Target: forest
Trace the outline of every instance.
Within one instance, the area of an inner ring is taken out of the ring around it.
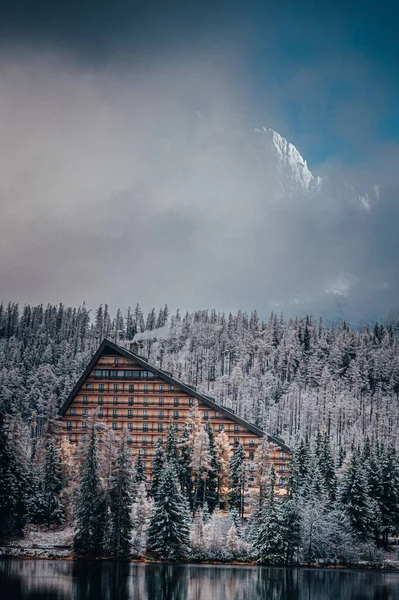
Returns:
[[[328,328],[310,316],[286,320],[274,314],[262,322],[256,312],[224,315],[215,311],[170,314],[167,306],[144,315],[139,306],[111,315],[107,306],[100,306],[93,314],[84,306],[77,308],[60,306],[34,307],[11,304],[0,308],[0,530],[4,543],[23,534],[26,527],[37,525],[50,529],[73,526],[76,555],[118,558],[149,556],[166,560],[257,561],[262,564],[325,563],[339,564],[382,563],[387,557],[399,524],[399,462],[397,450],[399,383],[398,333],[392,325],[377,324],[357,332],[344,323]],[[271,446],[265,439],[257,452],[255,472],[256,487],[250,491],[242,447],[232,448],[204,422],[198,409],[179,437],[170,426],[165,442],[157,441],[152,481],[147,483],[139,452],[133,463],[124,437],[115,438],[93,414],[89,437],[75,449],[59,436],[58,409],[104,336],[127,347],[133,339],[140,344],[140,353],[153,363],[200,390],[272,434],[283,437],[293,450],[287,494],[282,498],[276,493],[274,468],[270,461]]]

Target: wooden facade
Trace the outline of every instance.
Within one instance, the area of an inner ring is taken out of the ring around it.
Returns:
[[[277,477],[277,486],[283,494],[287,476],[287,464],[290,457],[290,449],[278,438],[265,434],[262,430],[242,419],[225,407],[219,405],[211,398],[172,377],[169,373],[149,364],[140,356],[107,340],[104,340],[61,409],[63,434],[72,442],[76,443],[88,433],[90,415],[95,409],[100,420],[106,423],[118,435],[126,428],[129,452],[134,457],[140,451],[146,469],[147,475],[151,476],[151,463],[154,451],[154,443],[158,437],[165,436],[169,424],[172,423],[178,435],[196,400],[205,420],[210,420],[216,436],[222,429],[228,434],[232,450],[242,441],[248,461],[248,483],[250,488],[254,483],[254,462],[256,458],[256,449],[262,437],[266,435],[273,444],[271,459],[275,465]]]

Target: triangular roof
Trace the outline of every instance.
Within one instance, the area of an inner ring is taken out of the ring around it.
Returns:
[[[225,407],[218,404],[211,398],[199,392],[192,387],[171,376],[169,372],[162,370],[149,363],[141,357],[107,339],[104,339],[79,379],[74,386],[60,410],[61,417],[63,416],[85,381],[97,363],[99,359],[105,352],[106,348],[110,350],[112,354],[116,353],[127,358],[132,359],[140,366],[152,372],[160,378],[181,389],[192,397],[197,399],[207,406],[223,414],[231,420],[246,428],[257,436],[267,436],[268,440],[278,445],[284,450],[291,452],[290,448],[282,441],[278,438],[267,433],[234,413]]]

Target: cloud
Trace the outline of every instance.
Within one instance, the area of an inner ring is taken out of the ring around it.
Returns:
[[[370,289],[362,300],[365,307],[373,289],[388,289],[393,298],[399,288],[396,263],[386,254],[399,250],[393,229],[384,237],[382,229],[391,212],[397,219],[394,196],[368,168],[322,165],[329,178],[352,182],[362,195],[379,183],[379,195],[370,213],[358,210],[347,193],[284,197],[276,170],[275,159],[265,139],[252,124],[274,126],[272,110],[245,101],[247,80],[231,53],[220,51],[216,62],[211,51],[170,57],[165,61],[154,61],[149,69],[133,60],[88,67],[61,53],[37,52],[32,56],[14,49],[2,53],[0,65],[1,100],[0,105],[1,140],[0,183],[0,265],[1,299],[21,302],[108,303],[114,308],[140,302],[147,308],[167,302],[173,307],[192,308],[215,307],[221,309],[287,307],[306,298],[316,302],[323,290],[345,280],[345,294],[349,293],[350,282],[364,282],[366,273]],[[379,174],[384,176],[390,191],[396,185],[393,170],[388,164],[398,150],[390,148]],[[270,107],[277,102],[270,89]]]

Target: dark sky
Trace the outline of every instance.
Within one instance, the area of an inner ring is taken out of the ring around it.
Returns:
[[[167,302],[186,308],[291,307],[303,302],[318,303],[321,291],[342,280],[366,312],[394,304],[399,288],[396,231],[398,220],[397,195],[399,52],[393,3],[378,2],[173,2],[34,2],[24,0],[0,4],[0,131],[1,137],[0,186],[0,264],[1,296],[4,301],[98,303],[125,306],[138,300],[146,306]],[[319,198],[317,207],[310,201],[274,207],[277,190],[262,160],[266,160],[253,137],[255,127],[272,127],[296,145],[314,172],[331,178],[342,189],[370,195],[378,185],[378,200],[367,215],[353,214],[349,192],[340,199]]]

